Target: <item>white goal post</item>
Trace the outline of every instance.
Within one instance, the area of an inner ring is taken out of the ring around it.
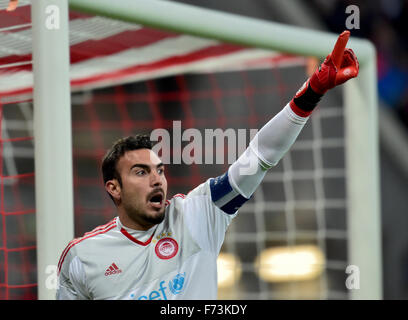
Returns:
[[[351,299],[382,299],[381,217],[380,212],[379,158],[376,52],[371,42],[351,37],[348,46],[354,50],[360,62],[360,75],[344,86],[346,156],[347,184],[347,207],[349,264],[357,266],[360,271],[360,289],[351,291]],[[324,58],[332,49],[338,35],[330,33],[305,29],[196,7],[169,1],[135,0],[114,1],[110,0],[69,0],[70,8],[83,12],[162,29],[248,46],[285,52],[297,55]],[[56,137],[60,132],[60,128],[52,123],[55,119],[41,120],[37,116],[34,120],[34,128],[36,135],[42,126],[50,125]],[[36,190],[59,189],[59,184],[50,186],[51,181],[43,180],[36,171]],[[39,243],[46,243],[58,236],[47,231],[38,232]],[[53,299],[46,293],[49,292],[41,282],[44,278],[39,276],[39,299]],[[72,221],[73,211],[71,206],[57,216],[65,221]],[[34,59],[35,82],[42,77],[38,75],[47,71]],[[38,215],[37,226],[49,225],[46,219],[53,213]],[[70,139],[66,138],[61,148],[66,147],[65,156],[70,156],[71,148]],[[61,39],[49,38],[47,45],[56,47]],[[44,198],[37,198],[37,208],[46,208],[41,202],[51,200]],[[45,266],[48,262],[42,261],[39,254],[39,274],[44,273],[40,266]],[[45,98],[34,95],[35,109],[40,100],[44,103]],[[34,43],[43,36],[38,30],[34,35]],[[70,117],[66,117],[64,127],[70,122]],[[36,163],[41,159],[36,150]],[[46,156],[46,146],[40,151]],[[56,177],[60,172],[48,173]],[[40,14],[33,7],[33,14]],[[35,0],[44,3],[49,0]],[[58,0],[60,4],[67,1]],[[49,202],[47,208],[53,206]],[[59,99],[67,97],[61,95]],[[60,183],[64,185],[63,178]]]
[[[42,300],[55,299],[55,268],[62,250],[74,236],[73,201],[72,139],[71,134],[71,107],[69,65],[68,4],[67,0],[34,0],[31,5],[33,48],[33,67],[34,83],[33,90],[34,112],[34,135],[35,181],[37,262],[38,298]],[[55,28],[47,24],[47,18],[50,14],[49,9],[57,6],[58,10],[59,21]]]

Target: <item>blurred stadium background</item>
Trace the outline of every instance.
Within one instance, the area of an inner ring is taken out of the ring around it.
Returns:
[[[344,111],[341,91],[336,89],[327,95],[291,150],[279,164],[269,172],[264,182],[250,202],[246,204],[228,230],[220,264],[230,265],[220,277],[220,299],[350,299],[350,294],[345,285],[348,258],[344,136]],[[165,128],[171,132],[173,121],[181,120],[182,128],[212,129],[219,128],[248,129],[259,128],[288,102],[306,78],[307,60],[303,58],[281,56],[255,61],[251,65],[206,69],[173,76],[162,74],[151,79],[122,83],[113,81],[111,85],[96,89],[78,88],[72,95],[72,118],[75,236],[81,235],[115,216],[115,208],[105,193],[99,168],[101,158],[112,142],[121,137],[140,132],[148,133],[155,128]],[[360,8],[361,20],[360,29],[352,30],[352,36],[371,39],[378,50],[378,86],[380,102],[382,250],[383,258],[383,298],[388,299],[406,299],[408,295],[408,235],[406,231],[408,204],[408,154],[407,37],[405,25],[408,12],[408,1],[332,1],[236,0],[232,1],[196,0],[182,2],[221,11],[313,29],[339,33],[344,30],[345,8],[352,3]],[[0,299],[37,299],[36,237],[33,132],[33,107],[29,90],[22,90],[16,94],[6,94],[3,86],[0,90],[1,219],[0,224]],[[9,67],[0,69],[0,83],[6,85],[15,73],[31,69],[24,63],[32,59],[26,54],[30,47],[28,1],[20,1],[21,7],[14,13],[5,13],[8,1],[0,0],[0,65]],[[80,59],[120,46],[127,46],[132,30],[128,24],[117,23],[107,27],[96,20],[88,25],[84,23],[71,26],[71,41],[78,41],[71,49],[71,59]],[[277,279],[259,271],[257,265],[266,249],[284,247],[288,245],[318,249],[316,268],[307,278]],[[169,194],[186,193],[207,178],[221,174],[229,165],[168,165]],[[117,37],[91,43],[82,38],[109,30]],[[145,40],[173,37],[173,34],[144,28]],[[71,11],[70,19],[79,21],[89,16]],[[231,46],[224,50],[233,52],[240,48]],[[19,24],[23,27],[13,30],[8,27]]]

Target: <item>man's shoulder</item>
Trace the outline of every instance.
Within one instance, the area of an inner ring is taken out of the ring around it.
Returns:
[[[107,233],[113,229],[118,225],[117,219],[118,219],[116,216],[115,218],[111,220],[107,223],[96,227],[90,231],[85,233],[83,236],[75,239],[73,241],[78,240],[76,241],[82,242],[87,239],[91,239],[102,235]]]
[[[201,212],[208,211],[214,211],[215,206],[211,198],[210,187],[210,178],[204,182],[190,191],[186,194],[179,193],[175,195],[170,199],[166,203],[168,214],[166,218],[175,220],[178,216],[182,216],[190,214],[193,211],[197,211]]]
[[[193,203],[197,204],[198,203],[202,203],[203,205],[208,202],[208,201],[207,182],[202,183],[202,184],[191,190],[187,194],[179,193],[176,194],[166,201],[167,210],[176,212],[183,211],[187,208],[186,207]]]
[[[81,254],[82,251],[86,253],[88,249],[95,250],[99,243],[103,243],[100,240],[107,237],[117,226],[117,218],[115,218],[103,225],[101,225],[86,233],[82,237],[75,238],[68,243],[61,255],[59,263],[59,270],[66,259],[70,259]]]
[[[174,202],[176,203],[178,202],[182,202],[185,200],[189,200],[193,198],[201,197],[209,195],[208,190],[210,178],[208,180],[202,183],[193,189],[192,189],[185,194],[184,193],[180,193],[176,194],[169,200],[167,200],[167,204],[170,204]]]

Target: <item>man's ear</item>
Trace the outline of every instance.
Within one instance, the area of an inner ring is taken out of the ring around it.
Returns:
[[[108,193],[113,197],[116,203],[117,203],[120,201],[121,197],[121,188],[118,180],[117,179],[113,179],[108,181],[105,183],[105,188]]]

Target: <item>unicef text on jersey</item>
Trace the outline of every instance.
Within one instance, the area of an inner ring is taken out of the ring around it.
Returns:
[[[130,299],[135,300],[168,300],[172,296],[178,295],[183,291],[185,283],[185,271],[184,273],[180,273],[176,275],[173,279],[168,282],[167,286],[165,286],[166,281],[161,281],[158,288],[149,292],[149,293],[138,296],[134,293],[130,294]]]

